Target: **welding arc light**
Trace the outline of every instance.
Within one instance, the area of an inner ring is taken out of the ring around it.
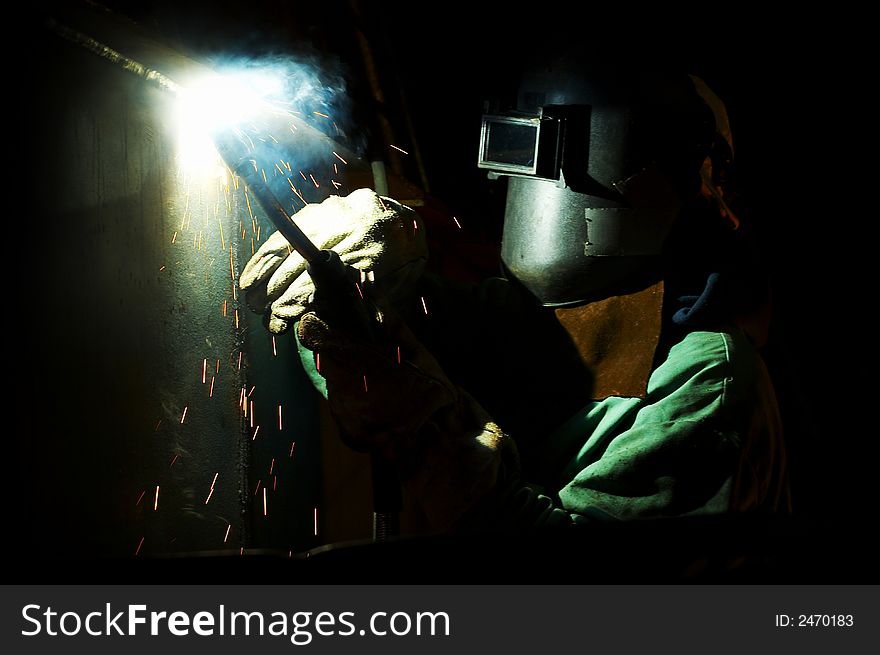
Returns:
[[[175,121],[177,129],[178,164],[186,173],[198,176],[218,176],[223,174],[223,169],[214,148],[212,135],[221,129],[233,129],[266,113],[279,114],[285,112],[278,101],[284,88],[284,82],[280,75],[274,75],[270,72],[251,69],[240,72],[210,76],[190,83],[178,93],[175,105]]]

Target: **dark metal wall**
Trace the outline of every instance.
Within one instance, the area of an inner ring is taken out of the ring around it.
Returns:
[[[137,77],[37,26],[35,46],[40,55],[32,68],[27,134],[18,233],[22,248],[14,322],[21,327],[17,413],[23,545],[38,557],[128,557],[244,549],[304,550],[320,543],[320,438],[315,394],[300,370],[291,335],[274,340],[244,305],[234,284],[246,260],[272,230],[265,217],[251,214],[240,190],[220,172],[212,178],[194,178],[178,167],[174,129],[168,119],[169,99]],[[75,27],[157,66],[181,71],[181,61],[123,28],[91,17],[73,16]]]

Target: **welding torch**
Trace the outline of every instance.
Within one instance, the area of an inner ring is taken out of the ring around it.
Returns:
[[[233,128],[215,132],[213,140],[218,153],[232,172],[243,180],[270,220],[293,248],[308,264],[307,270],[315,286],[313,301],[332,317],[351,325],[362,335],[373,342],[379,339],[374,310],[358,285],[359,271],[344,264],[336,251],[318,249],[286,211],[260,174],[255,160],[243,148],[244,144]],[[394,466],[388,459],[374,453],[371,458],[373,495],[373,539],[380,542],[399,534],[399,514],[402,504],[400,487]]]

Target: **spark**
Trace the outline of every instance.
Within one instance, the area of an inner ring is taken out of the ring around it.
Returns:
[[[289,452],[289,458],[293,458],[296,442],[292,440],[291,446]]]
[[[336,163],[334,161],[333,165],[334,175],[338,175],[338,167]]]
[[[189,188],[187,191],[185,198],[185,205],[183,213],[183,221],[181,229],[187,224],[187,218],[189,211],[189,207],[190,197]]]
[[[138,506],[143,498],[146,492],[146,490],[143,490],[139,496],[135,504],[135,506]]]
[[[459,229],[462,229],[462,227],[459,222],[455,216],[452,216],[453,220]]]
[[[216,361],[216,374],[219,374],[221,360],[218,358]]]
[[[268,135],[271,140],[273,140],[274,143],[278,144],[279,142],[272,134]]]
[[[272,344],[273,356],[277,357],[276,338],[274,334],[272,337]]]
[[[330,118],[329,116],[323,113],[316,111],[314,111],[313,114],[325,118]]]
[[[172,236],[171,244],[172,243],[173,245],[176,241],[177,235],[177,231],[175,231]]]
[[[154,429],[154,431],[158,431],[160,426],[161,426],[162,420],[160,419],[157,423]]]
[[[400,364],[401,364],[401,349],[399,345],[397,347],[397,363]]]
[[[239,330],[239,314],[238,309],[235,309],[234,312],[235,324],[235,328]]]
[[[166,267],[165,265],[164,265],[160,267],[159,272],[164,271]]]
[[[245,196],[248,213],[252,218],[253,216],[253,210],[252,210],[248,194],[247,193],[247,186],[245,189]]]
[[[229,254],[229,262],[230,268],[231,278],[234,283],[235,280],[234,264],[233,253],[233,247],[230,243]]]
[[[154,504],[154,511],[157,511],[160,487],[158,484],[156,487],[155,493]]]
[[[264,486],[263,491],[263,512],[264,516],[267,516],[267,490]]]
[[[222,316],[225,317],[228,315],[228,300],[224,300],[223,302],[222,309]]]
[[[179,457],[179,454],[175,454],[173,458],[170,463],[169,467],[173,467],[173,466]]]
[[[284,170],[277,164],[279,163],[274,163],[275,167],[283,177],[285,175]]]
[[[268,184],[268,182],[266,174],[264,169],[261,169],[262,176],[263,178],[265,183]]]
[[[356,282],[355,281],[355,286],[362,300],[364,299],[364,296],[361,290],[360,284]]]
[[[213,393],[215,380],[215,376],[212,376],[211,381],[209,393],[209,398],[213,398]]]
[[[223,543],[227,543],[228,538],[231,530],[231,524],[229,524],[226,531],[224,538]]]
[[[319,184],[315,179],[314,177],[310,172],[309,176],[311,179],[313,183],[316,188],[320,188]]]
[[[258,482],[255,489],[254,495],[255,497],[258,493],[261,486],[261,480],[258,480]]]
[[[425,315],[428,315],[428,310],[426,305],[425,298],[422,296],[420,296],[421,301],[424,311]]]
[[[414,231],[415,233],[418,229],[418,225],[416,219],[413,219],[413,225]]]
[[[307,182],[308,180],[305,175],[300,169],[299,172],[303,180]]]
[[[180,422],[182,424],[184,423],[188,409],[188,406],[184,408],[182,416]]]
[[[252,437],[252,441],[254,441],[256,438],[259,431],[260,427],[261,426],[257,425],[254,433]]]
[[[296,132],[297,130],[297,129],[295,125],[296,124],[292,124],[291,123],[290,128],[292,132]]]
[[[273,476],[273,492],[277,491],[277,476]]]
[[[240,352],[238,358],[238,368],[239,372],[241,370],[242,362],[242,358],[243,352]]]
[[[134,554],[135,557],[138,556],[145,539],[145,536],[142,536],[137,546],[136,550]]]
[[[391,148],[393,148],[401,152],[406,155],[410,154],[409,153],[401,148],[392,144],[389,144]]]
[[[278,419],[279,431],[283,430],[282,429],[282,405],[283,404],[279,403],[278,408]]]
[[[347,165],[347,161],[340,156],[339,154],[334,151],[331,153],[338,158],[342,163]]]
[[[321,372],[320,359],[320,353],[316,353],[315,361],[316,363],[316,369],[319,374]]]
[[[318,511],[316,506],[314,509],[314,536],[318,536]]]
[[[386,206],[383,201],[381,196],[377,196],[378,200],[383,211],[388,211],[387,207]]]
[[[331,180],[331,182],[337,190],[338,189],[343,185],[341,183],[334,181],[336,180]]]
[[[253,428],[254,426],[254,405],[253,401],[250,401],[250,427]]]
[[[367,379],[365,374],[363,377],[363,378],[365,393],[368,392]]]
[[[219,472],[215,473],[215,474],[210,487],[209,493],[206,499],[205,504],[207,505],[210,500],[212,496],[219,473]]]
[[[291,182],[291,186],[293,190],[296,195],[304,204],[308,204],[307,202],[297,188],[293,186]]]
[[[239,402],[239,407],[243,408],[245,404],[245,395],[246,389],[244,386],[241,390]]]
[[[275,462],[275,458],[272,458],[270,466],[268,475],[272,475],[274,470]]]
[[[206,357],[203,361],[202,380],[202,384],[206,384],[207,361]]]

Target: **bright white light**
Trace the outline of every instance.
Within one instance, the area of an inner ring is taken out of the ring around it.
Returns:
[[[225,169],[213,145],[212,135],[219,129],[227,128],[232,129],[266,111],[279,112],[269,102],[284,92],[284,79],[271,71],[248,70],[240,72],[213,76],[192,82],[179,93],[175,108],[175,120],[177,128],[178,164],[182,172],[198,178],[208,178],[223,177]]]

